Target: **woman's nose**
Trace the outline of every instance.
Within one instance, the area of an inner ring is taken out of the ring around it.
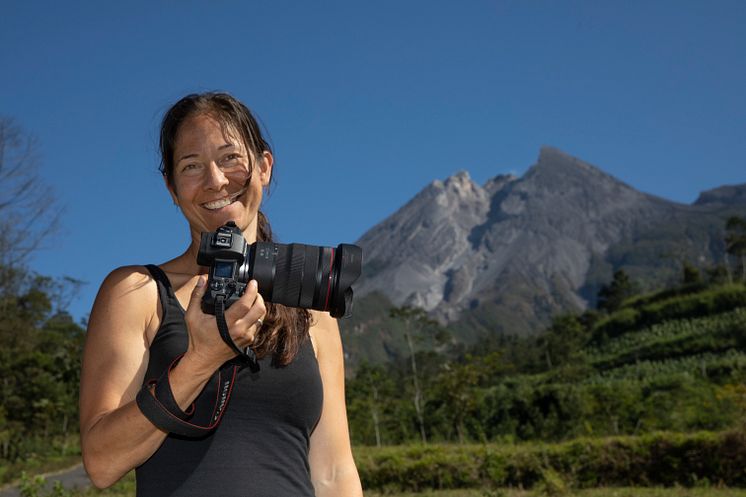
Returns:
[[[228,184],[229,182],[224,173],[218,166],[215,162],[211,162],[208,167],[206,172],[205,187],[207,189],[212,189],[217,191],[221,190],[224,186]]]

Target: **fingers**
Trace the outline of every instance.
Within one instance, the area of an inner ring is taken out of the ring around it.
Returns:
[[[245,291],[241,298],[232,304],[230,308],[226,311],[226,318],[234,325],[230,327],[236,330],[237,334],[241,334],[248,336],[252,339],[261,326],[260,319],[263,319],[266,314],[266,307],[262,296],[259,294],[257,284],[255,280],[251,280],[247,286]]]
[[[190,297],[190,300],[187,309],[187,314],[193,313],[201,309],[201,301],[204,294],[206,290],[206,276],[200,275]]]
[[[266,307],[263,299],[259,293],[257,283],[254,279],[247,284],[244,294],[225,311],[225,319],[231,338],[238,347],[244,347],[252,343],[261,326],[259,320],[264,318],[266,314]],[[204,348],[205,344],[222,342],[217,329],[215,316],[203,313],[201,302],[203,297],[207,290],[207,279],[205,275],[200,275],[190,297],[185,317],[189,329],[193,331],[191,339]]]

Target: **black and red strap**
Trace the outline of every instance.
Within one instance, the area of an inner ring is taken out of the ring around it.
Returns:
[[[193,404],[185,411],[181,410],[174,398],[169,379],[171,371],[183,356],[177,357],[159,378],[150,380],[144,383],[136,398],[136,403],[144,415],[157,427],[167,432],[191,438],[203,437],[213,431],[218,425],[226,409],[238,371],[247,365],[254,373],[260,369],[252,348],[248,347],[243,351],[237,347],[230,336],[224,313],[224,301],[221,295],[216,300],[216,321],[222,338],[239,356],[225,363],[213,376],[210,381],[216,380],[216,396],[211,416],[206,424],[201,424],[194,421],[195,405]]]

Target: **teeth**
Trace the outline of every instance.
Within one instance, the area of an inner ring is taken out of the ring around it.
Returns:
[[[205,207],[212,210],[221,208],[226,206],[233,202],[232,201],[226,198],[226,199],[221,200],[204,204]]]
[[[243,189],[225,198],[203,204],[204,207],[210,210],[216,210],[227,206],[234,202],[236,199],[246,191],[246,189]]]

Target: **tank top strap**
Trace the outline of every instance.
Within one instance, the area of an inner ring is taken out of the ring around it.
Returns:
[[[168,314],[171,309],[181,310],[181,306],[176,298],[175,293],[167,276],[163,270],[156,265],[149,264],[144,266],[150,273],[156,282],[160,301],[162,309],[162,321],[165,322],[168,320]]]

